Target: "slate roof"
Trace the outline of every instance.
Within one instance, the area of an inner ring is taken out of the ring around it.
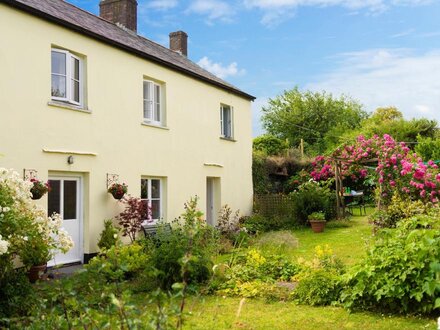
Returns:
[[[104,19],[90,13],[62,0],[0,0],[9,5],[68,28],[129,52],[141,57],[213,85],[250,100],[254,100],[255,97],[242,91],[236,87],[228,83],[205,70],[187,58],[167,48],[136,34],[132,31],[128,31]]]

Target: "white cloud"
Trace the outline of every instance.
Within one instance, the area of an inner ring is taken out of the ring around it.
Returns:
[[[426,117],[440,120],[440,50],[428,52],[424,54],[415,54],[406,49],[376,49],[357,52],[340,54],[337,58],[340,66],[323,76],[319,77],[318,81],[305,86],[306,88],[319,91],[324,90],[331,92],[337,95],[348,94],[363,103],[368,111],[372,111],[381,106],[396,106],[407,118],[418,117]]]
[[[207,17],[207,23],[211,25],[214,20],[220,20],[226,22],[230,22],[235,13],[231,6],[226,2],[218,0],[194,0],[190,5],[185,12],[188,14],[196,13],[194,14],[202,15]]]
[[[245,69],[238,69],[238,65],[236,62],[230,63],[231,64],[225,66],[221,63],[216,63],[212,61],[207,57],[206,56],[199,60],[197,64],[204,69],[210,72],[218,77],[222,79],[224,79],[230,76],[234,76],[241,75],[245,73]]]
[[[263,10],[263,15],[261,22],[263,25],[270,26],[276,25],[288,19],[294,15],[297,8],[307,6],[322,7],[337,6],[345,8],[351,11],[366,10],[370,13],[374,13],[376,14],[384,11],[393,6],[412,6],[425,5],[433,2],[435,0],[243,0],[245,6],[249,8],[257,8]]]
[[[178,5],[178,1],[176,0],[155,0],[151,1],[148,1],[146,4],[142,5],[146,8],[148,8],[158,10],[166,10],[174,8]]]

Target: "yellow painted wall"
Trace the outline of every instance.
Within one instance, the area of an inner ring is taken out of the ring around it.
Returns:
[[[20,172],[25,168],[37,170],[39,179],[47,180],[49,173],[83,173],[85,177],[84,236],[84,253],[97,252],[96,244],[105,219],[115,216],[122,207],[106,192],[106,173],[115,173],[128,185],[129,195],[140,196],[140,176],[166,177],[165,216],[170,221],[182,213],[184,201],[197,194],[200,198],[199,207],[204,211],[206,203],[206,177],[221,177],[221,205],[227,204],[245,214],[250,214],[252,206],[251,150],[251,110],[250,101],[150,62],[38,18],[0,4],[0,155],[0,167],[13,168]],[[87,104],[91,114],[48,105],[51,98],[51,46],[58,46],[83,55],[86,59]],[[142,86],[144,77],[152,77],[166,83],[166,113],[168,130],[142,125]],[[234,107],[234,142],[220,139],[220,102]],[[67,165],[68,154],[46,153],[42,149],[89,152],[97,156],[74,155],[74,165]],[[45,207],[48,199],[44,197],[38,203]],[[224,167],[208,167],[205,163],[219,164]]]

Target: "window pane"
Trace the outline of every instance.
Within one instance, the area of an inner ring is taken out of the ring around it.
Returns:
[[[153,104],[152,106],[152,101],[144,101],[144,118],[147,119],[152,119],[152,110]]]
[[[52,51],[52,58],[51,63],[52,61],[52,66],[51,72],[54,73],[59,74],[66,75],[66,54],[57,52],[56,51]]]
[[[60,213],[60,181],[58,180],[49,180],[50,190],[48,194],[48,215],[50,216],[54,213]]]
[[[75,219],[77,218],[77,181],[66,181],[68,180],[64,181],[64,211],[63,218],[64,220]]]
[[[72,81],[72,100],[79,103],[80,101],[80,85],[79,81],[73,80]]]
[[[160,180],[156,179],[152,179],[154,180],[151,180],[152,187],[151,188],[152,198],[160,198],[161,192],[161,184]]]
[[[151,207],[152,219],[160,219],[160,200],[152,200],[151,203]]]
[[[59,97],[64,98],[66,97],[66,78],[63,76],[56,75],[52,75],[52,82],[51,95],[55,97]]]
[[[80,63],[78,59],[72,57],[72,77],[77,80],[81,79],[80,78]]]
[[[149,198],[148,193],[148,179],[141,179],[141,199],[147,199]]]
[[[160,105],[161,104],[157,103],[155,105],[155,116],[154,120],[156,121],[160,121],[161,119],[160,109]]]
[[[223,133],[225,137],[230,137],[231,135],[231,131],[230,127],[231,123],[231,117],[230,108],[226,108],[226,106],[223,110]]]
[[[151,93],[152,85],[151,87],[152,83],[150,82],[144,82],[144,100],[147,100],[152,101],[152,91]]]

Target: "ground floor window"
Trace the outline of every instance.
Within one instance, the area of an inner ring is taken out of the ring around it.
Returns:
[[[158,178],[141,178],[141,199],[147,203],[150,209],[149,217],[145,220],[155,222],[163,217],[163,200],[162,196],[163,184],[162,179]]]

